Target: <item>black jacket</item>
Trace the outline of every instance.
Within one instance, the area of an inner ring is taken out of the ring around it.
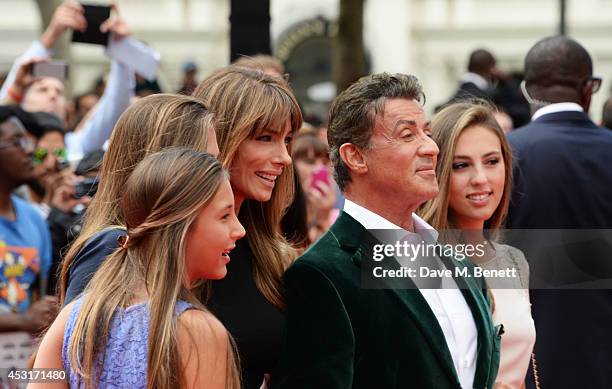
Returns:
[[[565,111],[547,114],[508,135],[515,156],[513,196],[509,212],[508,227],[516,229],[569,229],[563,233],[578,234],[577,229],[612,229],[612,132],[597,127],[585,113]],[[536,326],[536,355],[543,388],[580,388],[600,389],[612,387],[612,338],[612,289],[600,290],[531,290],[532,310]],[[606,256],[612,261],[612,251],[598,249],[593,251],[583,250],[573,253],[577,263],[589,260],[593,252]],[[530,262],[530,251],[525,249],[526,258]],[[528,387],[533,387],[532,380],[527,379]],[[559,255],[551,260],[561,260]],[[566,246],[565,255],[570,252]]]

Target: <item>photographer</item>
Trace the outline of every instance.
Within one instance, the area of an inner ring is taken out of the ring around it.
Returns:
[[[42,111],[56,114],[62,121],[66,121],[66,100],[63,80],[53,77],[34,78],[31,74],[33,64],[49,60],[53,53],[52,48],[60,37],[69,29],[83,31],[86,27],[86,20],[83,13],[83,7],[76,1],[66,0],[55,12],[52,20],[39,41],[34,42],[22,56],[15,61],[0,92],[0,101],[6,103],[19,103],[27,111]],[[78,131],[67,133],[65,140],[68,158],[74,160],[81,158],[83,154],[101,148],[110,135],[118,118],[130,103],[135,83],[134,78],[133,64],[121,62],[112,56],[111,68],[107,86],[92,115],[88,115],[85,123],[79,126]],[[113,6],[116,13],[100,26],[101,32],[111,32],[111,40],[118,41],[130,35],[131,31],[126,22],[118,16],[117,7]],[[150,55],[155,56],[154,50],[150,50]]]
[[[84,213],[97,189],[98,181],[98,174],[104,154],[103,150],[96,150],[86,154],[76,167],[74,180],[70,182],[64,182],[55,192],[51,204],[51,208],[47,219],[47,223],[51,233],[53,261],[49,275],[48,292],[54,293],[57,280],[57,270],[64,252],[80,232]]]

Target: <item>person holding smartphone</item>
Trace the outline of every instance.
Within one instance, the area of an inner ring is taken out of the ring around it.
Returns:
[[[336,197],[335,184],[329,170],[329,154],[327,145],[313,133],[305,132],[296,137],[292,151],[292,156],[306,199],[308,230],[309,241],[312,243],[328,230],[338,216],[339,210],[334,208]]]
[[[51,205],[51,209],[47,218],[47,223],[50,229],[52,244],[52,263],[48,286],[49,293],[55,293],[58,277],[58,272],[62,258],[62,254],[66,252],[69,246],[80,233],[84,223],[84,214],[96,192],[99,180],[98,176],[104,154],[104,150],[97,150],[86,154],[77,166],[70,180],[66,180],[55,192]]]
[[[63,123],[67,115],[67,105],[64,87],[64,80],[56,76],[60,73],[54,71],[52,76],[33,77],[32,71],[35,63],[48,62],[53,55],[53,47],[61,36],[69,30],[78,31],[85,31],[87,27],[87,20],[84,15],[84,7],[74,0],[67,0],[55,10],[51,21],[39,41],[33,42],[23,55],[15,61],[0,91],[0,101],[6,104],[11,103],[19,104],[27,111],[33,112],[42,111],[57,115]],[[135,84],[133,64],[122,62],[112,57],[111,68],[106,88],[96,107],[95,111],[77,131],[67,133],[65,139],[67,154],[70,159],[78,159],[87,152],[102,148],[103,144],[108,140],[115,124],[122,112],[129,106]],[[112,40],[120,40],[131,35],[130,27],[118,14],[117,7],[113,5],[115,13],[99,27],[101,31],[110,33]],[[60,64],[52,63],[57,68]]]

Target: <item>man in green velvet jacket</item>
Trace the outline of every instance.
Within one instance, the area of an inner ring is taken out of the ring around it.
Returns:
[[[376,229],[398,230],[410,240],[419,241],[431,227],[413,213],[420,205],[438,193],[435,170],[438,148],[430,138],[429,125],[420,102],[423,97],[422,88],[414,76],[385,73],[362,78],[339,95],[332,104],[328,134],[335,178],[347,200],[343,211],[328,232],[288,269],[284,276],[287,326],[286,345],[278,365],[271,378],[272,389],[398,389],[493,388],[499,362],[499,330],[493,327],[487,293],[472,280],[451,277],[454,289],[407,288],[391,279],[385,288],[366,288],[362,283],[362,273],[371,261],[372,245],[378,241],[369,230]]]

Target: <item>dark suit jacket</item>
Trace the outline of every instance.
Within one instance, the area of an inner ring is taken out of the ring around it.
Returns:
[[[508,223],[509,228],[612,228],[612,132],[597,127],[583,112],[560,112],[543,116],[525,126],[510,133],[507,138],[511,144],[516,161],[514,173],[514,188]]]
[[[451,100],[452,101],[470,100],[471,99],[478,98],[488,100],[492,100],[492,91],[480,89],[477,85],[471,82],[464,82],[460,84],[459,88]]]
[[[474,100],[476,99],[480,99],[488,101],[492,101],[493,97],[492,90],[484,90],[480,89],[477,85],[471,82],[462,82],[458,89],[452,97],[446,102],[435,107],[435,112],[437,112],[449,105],[454,103]]]
[[[612,228],[612,132],[597,127],[583,112],[560,112],[545,115],[508,135],[515,157],[514,177],[515,181],[508,221],[508,228],[525,229],[587,229]],[[595,389],[612,387],[612,290],[531,290],[532,310],[536,326],[536,354],[543,388],[584,388]],[[530,250],[525,250],[526,259],[530,260]],[[533,387],[532,380],[527,379],[528,386]],[[581,250],[582,256],[588,251]],[[586,260],[590,258],[576,258]]]
[[[441,327],[419,290],[395,289],[363,289],[361,283],[361,269],[363,257],[371,250],[372,235],[359,223],[343,211],[330,230],[287,270],[284,278],[286,293],[287,343],[278,366],[272,375],[272,388],[277,389],[402,389],[409,388],[430,389],[461,388]],[[473,314],[478,331],[477,365],[474,383],[475,388],[492,388],[499,362],[499,339],[491,320],[488,302],[482,289],[473,288],[462,291]]]

